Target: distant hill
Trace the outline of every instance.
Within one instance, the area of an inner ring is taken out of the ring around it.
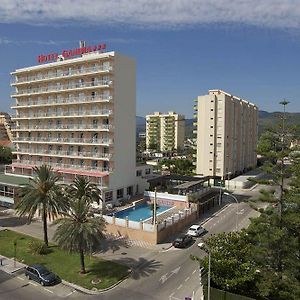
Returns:
[[[281,117],[282,113],[280,112],[275,112],[259,111],[258,118],[258,133],[260,134],[267,128],[281,121]],[[287,118],[287,123],[289,124],[298,125],[300,128],[300,113],[296,112],[294,113],[288,113],[286,114]],[[145,132],[146,124],[146,119],[143,117],[136,116],[137,129],[137,133],[140,132]],[[186,132],[186,137],[192,137],[193,133],[193,125],[194,119],[187,119],[185,120],[186,128],[185,126]]]

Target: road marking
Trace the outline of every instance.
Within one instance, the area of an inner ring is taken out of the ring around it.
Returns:
[[[172,298],[175,293],[176,292],[174,292],[170,294],[169,297],[170,298]]]
[[[180,284],[177,288],[178,291],[182,286],[182,284]]]
[[[190,278],[189,275],[185,280],[186,283]]]
[[[67,297],[71,295],[76,291],[74,290],[72,291],[65,296]]]
[[[44,288],[45,290],[51,293],[52,293],[54,292],[46,288]]]
[[[29,282],[29,284],[36,286],[38,286],[38,285],[32,282]]]
[[[191,273],[194,274],[195,274],[197,270],[195,270]]]
[[[18,276],[17,278],[23,281],[24,281],[24,278]]]
[[[163,284],[172,276],[178,273],[181,267],[180,266],[178,267],[170,272],[171,273],[167,273],[161,276],[162,277],[158,280]]]

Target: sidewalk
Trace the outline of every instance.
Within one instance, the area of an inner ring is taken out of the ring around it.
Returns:
[[[7,258],[3,256],[0,255],[0,271],[3,271],[9,274],[12,274],[26,267],[26,265],[17,261],[16,261],[13,259]]]

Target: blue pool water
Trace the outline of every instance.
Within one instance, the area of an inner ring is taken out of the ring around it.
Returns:
[[[147,219],[152,217],[152,211],[149,205],[147,204],[142,204],[135,207],[131,207],[118,212],[114,213],[114,216],[117,218],[125,219],[127,216],[129,220],[134,221],[138,221]],[[159,206],[157,209],[157,214],[161,213],[165,211],[171,207],[165,206]]]

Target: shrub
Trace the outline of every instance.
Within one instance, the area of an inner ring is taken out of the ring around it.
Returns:
[[[31,254],[36,255],[44,255],[48,253],[48,249],[46,245],[42,242],[33,240],[29,242],[28,248],[31,253]]]

